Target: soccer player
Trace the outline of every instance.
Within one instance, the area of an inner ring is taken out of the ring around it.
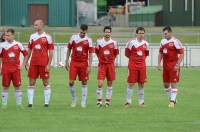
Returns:
[[[144,107],[144,84],[146,80],[146,58],[149,54],[149,46],[148,42],[144,39],[145,29],[142,27],[138,27],[136,30],[136,38],[133,39],[128,42],[127,42],[125,50],[125,56],[129,59],[128,66],[128,77],[127,82],[128,80],[127,95],[127,99],[125,105],[125,107],[130,107],[132,103],[132,95],[135,88],[135,84],[138,83],[138,99],[139,105],[140,107]]]
[[[75,107],[77,102],[76,91],[74,84],[77,76],[79,77],[79,81],[83,82],[82,83],[82,96],[81,107],[84,108],[86,107],[87,95],[87,80],[89,79],[88,76],[91,68],[92,62],[92,54],[94,53],[94,49],[93,47],[91,38],[88,37],[86,33],[87,33],[88,27],[87,25],[81,25],[80,27],[80,31],[78,34],[72,35],[72,36],[69,43],[68,44],[68,48],[66,56],[66,63],[65,67],[68,72],[69,69],[69,88],[72,98],[72,100],[71,107]],[[69,58],[71,54],[71,58],[70,67],[69,64]],[[72,55],[71,53],[72,51]],[[89,54],[89,58],[88,56]]]
[[[27,59],[27,52],[21,43],[14,40],[14,37],[15,33],[14,29],[8,29],[5,33],[5,37],[4,37],[6,41],[2,42],[0,45],[0,54],[1,58],[0,61],[2,64],[1,66],[0,64],[0,69],[2,77],[2,84],[3,88],[2,93],[2,108],[6,108],[7,106],[8,94],[8,90],[11,82],[11,80],[15,89],[16,105],[19,107],[21,107],[22,103],[22,95],[21,86],[21,75],[20,70],[22,70],[25,66]],[[22,53],[24,57],[23,63],[20,66],[20,59],[19,61],[20,53]]]
[[[173,36],[171,27],[169,26],[167,26],[163,28],[163,33],[164,37],[161,41],[158,58],[158,68],[160,71],[161,67],[161,62],[163,59],[163,81],[165,90],[169,98],[169,103],[168,107],[173,108],[174,108],[176,102],[176,98],[178,90],[177,87],[177,83],[179,82],[180,70],[180,64],[184,56],[184,49],[182,46],[181,42]]]
[[[51,88],[49,82],[49,77],[52,59],[53,58],[54,44],[52,40],[51,36],[44,32],[44,22],[40,19],[39,19],[34,22],[34,27],[36,31],[36,33],[32,34],[30,37],[30,38],[28,46],[28,59],[31,57],[29,69],[28,71],[29,83],[27,94],[28,94],[28,107],[32,107],[33,105],[33,100],[35,88],[36,79],[39,77],[42,79],[44,87],[44,106],[46,107],[50,106],[49,105],[51,94]]]
[[[112,83],[115,79],[115,59],[118,54],[119,54],[119,50],[117,46],[117,42],[115,40],[111,39],[111,36],[112,28],[108,26],[107,26],[103,28],[104,34],[104,35],[102,38],[98,39],[96,43],[95,52],[97,56],[99,61],[98,68],[98,79],[97,98],[98,98],[97,105],[98,107],[102,107],[102,102],[103,88],[103,82],[105,79],[106,77],[107,81],[107,85],[106,96],[105,106],[108,107],[109,107],[112,94]]]

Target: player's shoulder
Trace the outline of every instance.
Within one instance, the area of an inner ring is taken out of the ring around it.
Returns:
[[[110,38],[111,42],[115,43],[116,45],[117,43],[117,41],[111,38],[111,40]]]
[[[7,41],[3,41],[5,42],[0,42],[0,47],[5,47],[7,44],[8,46]]]
[[[71,34],[71,39],[77,39],[79,37],[78,34],[73,34],[72,36]]]
[[[85,36],[86,39],[90,41],[92,41],[92,38],[91,37],[87,35],[88,36]]]
[[[38,34],[37,33],[33,33],[30,35],[30,39],[32,39],[38,36]]]
[[[176,37],[172,37],[172,41],[180,43],[182,42],[177,38]]]
[[[149,42],[145,40],[143,40],[144,44],[149,45]]]
[[[160,44],[162,45],[166,43],[167,41],[168,40],[164,38],[162,39],[161,40]]]
[[[103,41],[104,40],[103,37],[99,37],[101,38],[97,38],[96,42],[98,43]]]
[[[131,38],[133,39],[129,39],[128,42],[129,43],[133,43],[137,42],[137,39],[135,38]]]
[[[21,42],[14,40],[14,42],[13,43],[21,46],[23,44]]]

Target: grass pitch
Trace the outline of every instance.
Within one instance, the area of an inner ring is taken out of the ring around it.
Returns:
[[[178,103],[174,109],[170,109],[167,107],[168,103],[167,96],[164,91],[162,86],[161,73],[154,68],[148,68],[148,81],[145,86],[145,108],[139,108],[137,105],[137,93],[135,92],[133,96],[133,107],[128,109],[123,106],[125,102],[127,82],[126,84],[127,68],[116,68],[117,78],[113,86],[113,93],[111,105],[109,108],[96,108],[97,69],[93,67],[88,84],[88,103],[87,108],[84,109],[80,107],[81,91],[80,82],[76,81],[76,86],[79,99],[78,106],[75,108],[70,108],[70,95],[67,87],[68,73],[62,68],[59,69],[53,68],[51,72],[52,99],[50,107],[48,108],[43,107],[43,90],[41,80],[37,80],[37,87],[34,100],[34,108],[27,108],[27,100],[26,91],[28,83],[25,70],[23,73],[23,87],[22,85],[24,96],[23,97],[24,110],[16,110],[13,90],[12,86],[9,91],[9,97],[8,108],[5,110],[0,110],[0,132],[79,132],[134,132],[189,132],[187,131],[195,132],[199,132],[200,128],[200,104],[199,102],[200,92],[199,88],[200,84],[199,78],[200,68],[188,68],[190,69],[183,68],[181,71],[181,80],[178,86],[179,90],[178,98]],[[105,96],[105,86],[104,84],[104,98]]]

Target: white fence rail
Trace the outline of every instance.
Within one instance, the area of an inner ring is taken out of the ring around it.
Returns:
[[[181,65],[185,67],[198,66],[200,66],[200,45],[196,46],[184,46],[185,54],[184,59]],[[67,46],[64,44],[56,44],[55,47],[54,57],[53,59],[52,66],[58,66],[58,65],[61,61],[64,65],[65,63],[67,49]],[[157,64],[157,59],[159,48],[159,46],[150,46],[150,53],[148,58],[147,56],[146,64],[147,62],[147,66],[156,66]],[[128,62],[128,60],[125,56],[124,54],[125,52],[125,43],[121,43],[119,47],[119,50],[120,52],[116,60],[116,65],[119,66],[127,66]],[[93,56],[93,66],[97,66],[98,62],[98,60],[95,54]]]

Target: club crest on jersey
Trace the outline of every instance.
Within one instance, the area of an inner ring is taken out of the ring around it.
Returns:
[[[41,47],[38,43],[36,46],[35,44],[35,49],[41,49]]]
[[[79,45],[76,49],[76,51],[81,52],[83,51],[83,48],[80,46]]]
[[[13,52],[11,52],[7,55],[11,58],[15,57],[15,53]]]
[[[168,52],[166,48],[164,48],[163,51],[164,54],[168,54],[166,53]]]
[[[143,54],[143,53],[140,49],[138,52],[137,50],[137,55],[140,56],[144,55]]]
[[[109,55],[110,53],[110,52],[107,48],[104,52],[104,55]]]

